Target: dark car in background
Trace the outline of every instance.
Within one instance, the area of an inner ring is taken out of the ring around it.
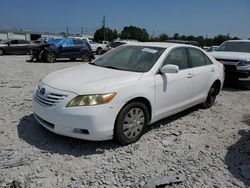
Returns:
[[[4,40],[0,41],[0,55],[9,54],[18,55],[22,54],[26,54],[30,52],[29,51],[30,47],[36,45],[30,41],[26,40],[17,40],[13,39],[15,40]]]
[[[52,63],[56,61],[56,59],[61,58],[68,58],[73,61],[80,57],[81,61],[86,62],[90,61],[95,58],[94,57],[90,45],[86,42],[88,41],[77,39],[66,39],[62,38],[64,39],[53,39],[47,40],[47,43],[42,43],[38,45],[31,48],[33,59],[36,58],[37,61],[42,61]]]

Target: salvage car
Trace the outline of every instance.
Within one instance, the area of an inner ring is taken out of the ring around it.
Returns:
[[[0,41],[0,55],[9,54],[16,55],[25,54],[29,53],[29,49],[30,47],[35,45],[35,44],[27,40],[2,40],[4,41]]]
[[[211,51],[211,55],[219,61],[224,64],[225,67],[226,79],[230,80],[234,80],[238,81],[239,84],[249,89],[250,89],[250,40],[231,40],[223,43],[216,51],[212,52]]]
[[[94,61],[86,64],[57,71],[46,76],[40,80],[33,94],[33,109],[36,120],[45,128],[55,133],[71,137],[89,140],[106,140],[114,138],[120,143],[125,145],[138,141],[149,125],[161,119],[184,110],[198,104],[202,104],[203,108],[208,108],[212,107],[221,89],[224,79],[223,65],[215,60],[214,58],[198,47],[183,44],[165,43],[150,43],[144,43],[126,44],[108,52]]]
[[[43,61],[51,63],[55,62],[57,58],[68,58],[73,61],[77,59],[77,58],[81,58],[81,61],[86,62],[88,62],[95,58],[94,57],[92,53],[91,48],[84,40],[74,39],[51,39],[46,42],[48,43],[43,43],[32,47],[30,50],[32,54],[32,58],[28,61],[32,61],[35,57],[37,61]]]

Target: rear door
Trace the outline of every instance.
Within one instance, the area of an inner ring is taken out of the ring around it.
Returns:
[[[192,99],[193,102],[204,99],[207,96],[209,88],[211,87],[215,72],[215,66],[211,61],[206,55],[205,53],[198,49],[190,47],[187,48],[190,62],[191,62],[193,78],[194,80],[194,86],[193,90]]]
[[[73,40],[68,39],[64,39],[66,40],[62,40],[60,43],[56,44],[58,45],[59,57],[64,58],[73,58],[74,54],[74,45],[72,41]]]
[[[192,71],[190,68],[187,55],[186,49],[182,47],[178,47],[171,51],[164,61],[163,66],[167,64],[173,64],[179,67],[179,73],[165,73],[167,74],[160,73],[155,75],[156,93],[156,113],[155,113],[157,120],[169,114],[176,112],[190,104],[190,99],[192,94],[193,84]]]
[[[74,54],[76,57],[80,57],[83,47],[84,49],[84,44],[82,40],[73,39],[74,48],[73,52],[74,50]]]
[[[8,54],[18,54],[19,52],[18,44],[18,40],[12,40],[8,42],[8,46],[5,47],[5,52]]]

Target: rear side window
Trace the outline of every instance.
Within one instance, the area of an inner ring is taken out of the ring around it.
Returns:
[[[203,52],[197,49],[191,48],[187,49],[189,50],[190,58],[191,58],[192,66],[193,67],[205,66],[206,64],[205,58]]]
[[[73,44],[76,45],[83,45],[82,41],[80,40],[73,40]]]
[[[165,60],[163,64],[163,65],[170,64],[176,65],[178,66],[180,70],[185,69],[189,68],[188,67],[188,60],[186,50],[183,48],[178,48],[176,49],[175,49],[171,52],[170,53]]]
[[[213,64],[211,60],[207,57],[208,56],[204,54],[205,60],[207,65]]]
[[[19,40],[19,44],[29,44],[31,42],[24,40]]]

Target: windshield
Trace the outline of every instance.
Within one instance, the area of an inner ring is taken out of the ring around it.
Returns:
[[[166,48],[155,47],[139,46],[122,46],[104,55],[96,60],[92,63],[91,64],[103,67],[121,70],[137,72],[146,72],[150,70],[158,59],[162,54],[165,50]]]
[[[219,48],[218,47],[216,51],[224,51],[239,52],[243,52],[250,53],[250,42],[227,42],[223,43]]]

